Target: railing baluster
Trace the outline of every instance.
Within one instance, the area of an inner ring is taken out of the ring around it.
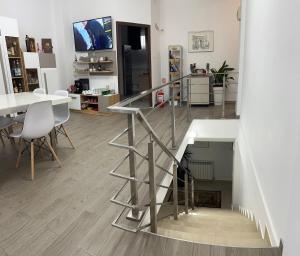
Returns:
[[[190,96],[191,98],[190,91],[190,81],[192,80],[188,79],[187,82],[187,121],[190,122],[191,120],[191,105]]]
[[[223,88],[222,103],[222,118],[225,118],[225,99],[226,83],[226,77],[224,73],[223,78]]]
[[[175,131],[176,127],[175,121],[176,123],[175,116],[175,104],[174,100],[175,96],[174,94],[175,88],[174,90],[174,85],[173,83],[170,87],[171,106],[171,122],[172,144],[172,148],[176,148],[176,136]]]
[[[173,166],[173,198],[174,214],[174,219],[177,220],[178,218],[178,188],[177,171],[177,165],[174,161]]]
[[[195,207],[194,198],[194,179],[195,178],[191,177],[191,207],[193,211]]]
[[[133,114],[128,114],[128,145],[134,147],[135,147],[135,115]],[[130,149],[129,150],[129,161],[130,177],[135,178],[136,176],[136,159],[134,150]],[[132,203],[134,205],[138,205],[138,195],[136,183],[135,181],[130,181],[130,187]],[[142,212],[137,209],[132,209],[127,218],[133,220],[140,221],[140,220],[142,216]]]
[[[188,182],[188,175],[189,174],[185,173],[184,178],[185,182],[184,186],[185,190],[185,213],[188,214],[188,197],[189,199],[188,195],[189,197]]]
[[[156,202],[156,192],[155,173],[155,164],[154,147],[154,143],[152,139],[151,140],[151,141],[148,145],[149,168],[149,187],[150,207],[150,218],[151,228],[151,232],[156,233],[157,233],[157,221]]]

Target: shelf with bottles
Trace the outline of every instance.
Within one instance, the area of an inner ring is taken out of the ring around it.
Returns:
[[[21,65],[21,60],[19,59],[10,58],[9,60],[11,73],[12,78],[23,78],[22,66]]]
[[[20,58],[21,56],[20,46],[19,42],[19,38],[15,37],[11,37],[7,36],[4,38],[6,39],[7,53],[9,58]]]
[[[39,83],[38,70],[36,69],[26,69],[26,73],[28,88],[29,91],[33,91],[35,89],[39,88]]]
[[[16,93],[24,92],[28,91],[28,88],[26,79],[26,75],[25,71],[24,66],[23,54],[20,48],[19,38],[17,37],[10,37],[6,36],[5,38],[7,51],[7,56],[9,64],[11,79],[11,84],[13,92]]]
[[[14,93],[18,93],[25,92],[24,87],[23,81],[19,79],[17,80],[13,80],[13,91]]]

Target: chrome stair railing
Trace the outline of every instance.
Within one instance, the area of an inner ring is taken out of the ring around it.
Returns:
[[[176,110],[175,101],[176,95],[175,91],[176,84],[180,83],[180,99],[184,99],[185,94],[186,104],[178,104],[180,108],[186,107],[187,124],[191,121],[192,117],[191,112],[190,75],[189,75],[152,89],[143,92],[138,95],[120,102],[110,107],[109,111],[127,115],[127,128],[109,142],[110,145],[128,151],[127,153],[110,173],[113,176],[125,180],[124,184],[111,199],[111,202],[123,207],[122,211],[113,222],[112,225],[126,231],[137,232],[149,226],[152,233],[157,233],[157,207],[164,205],[173,205],[173,215],[175,220],[178,219],[178,207],[180,202],[178,200],[178,192],[184,192],[184,209],[186,214],[188,214],[189,206],[194,210],[194,177],[181,163],[172,152],[176,147]],[[170,102],[170,119],[171,137],[164,143],[163,138],[167,132],[167,128],[161,137],[157,134],[154,127],[150,124],[149,120],[150,116],[162,106]],[[165,101],[157,105],[146,114],[144,114],[141,108],[132,106],[134,103],[143,98],[165,88],[169,88],[169,95]],[[173,202],[157,202],[156,189],[158,188],[169,190],[173,191]],[[155,172],[156,169],[161,171],[166,175],[172,176],[173,184],[171,187],[165,186],[156,181]],[[139,196],[139,189],[143,184],[148,186],[148,203],[141,203]],[[145,162],[149,165],[145,176],[142,179],[137,177],[138,170],[142,167]],[[163,166],[157,162],[161,157],[164,153],[170,162],[169,169]],[[137,125],[140,125],[147,134],[137,141],[136,130]],[[127,160],[129,163],[129,175],[120,174],[118,172]],[[128,185],[130,189],[130,194],[127,200],[117,199],[127,187]],[[126,219],[138,223],[134,227],[119,222],[126,214]],[[147,154],[137,148],[149,137],[147,145]],[[150,223],[143,224],[146,210],[150,211]],[[128,144],[117,143],[117,141],[127,134],[127,138]],[[177,169],[179,168],[184,171],[184,179],[178,177]],[[178,187],[178,181],[184,182],[184,189],[181,191]],[[224,113],[225,96],[223,94],[223,115]],[[158,148],[159,152],[156,157],[156,148]],[[138,162],[137,157],[142,159]],[[225,88],[225,80],[223,86]],[[172,145],[168,146],[169,142]]]

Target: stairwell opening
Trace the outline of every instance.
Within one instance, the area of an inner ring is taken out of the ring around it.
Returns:
[[[194,178],[194,197],[195,207],[230,209],[232,208],[233,169],[233,142],[197,141],[193,144],[190,144],[186,147],[185,152],[180,163],[188,170],[189,170]],[[178,168],[178,191],[179,189],[178,197],[179,205],[184,205],[184,181],[184,171]],[[167,201],[173,202],[173,196],[171,191],[167,197]]]

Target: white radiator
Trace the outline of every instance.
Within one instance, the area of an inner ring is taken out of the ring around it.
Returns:
[[[192,174],[196,179],[203,180],[214,180],[214,162],[212,161],[200,161],[190,160],[189,163],[189,169],[190,169]]]

